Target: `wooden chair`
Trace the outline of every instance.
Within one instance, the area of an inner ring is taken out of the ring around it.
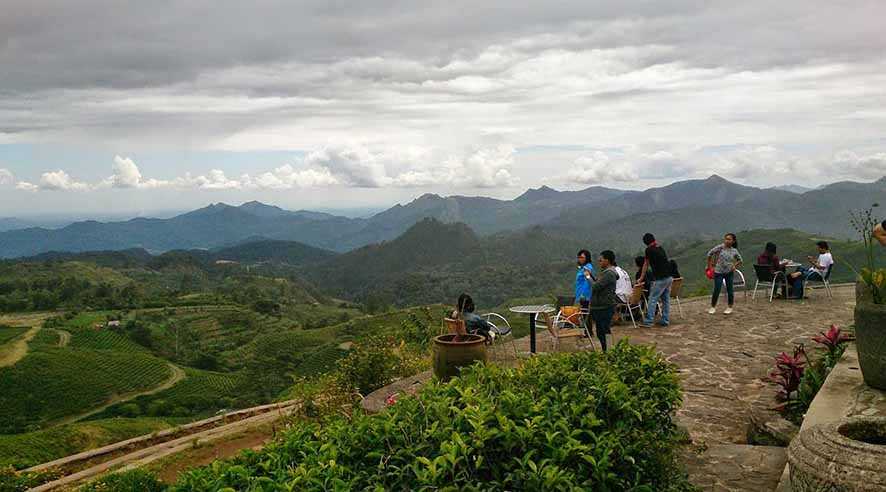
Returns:
[[[631,296],[628,300],[617,304],[617,309],[626,308],[627,311],[635,328],[637,327],[636,319],[633,313],[634,309],[638,309],[642,318],[644,316],[643,307],[643,293],[644,295],[643,285],[634,285]]]
[[[684,316],[680,299],[680,295],[683,285],[684,281],[683,277],[673,278],[673,281],[670,292],[670,297],[675,300],[678,307],[678,311],[682,319]]]
[[[466,326],[464,320],[448,318],[444,318],[444,325],[447,329],[447,333],[462,336],[466,336],[467,334]]]
[[[551,336],[555,351],[559,352],[561,339],[584,339],[588,341],[592,349],[596,349],[590,334],[583,329],[568,321],[564,323],[559,322],[558,317],[553,317],[547,313],[541,313],[541,319],[546,326]]]

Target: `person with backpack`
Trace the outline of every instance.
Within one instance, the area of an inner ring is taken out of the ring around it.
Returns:
[[[733,312],[734,300],[734,278],[736,269],[742,264],[742,257],[737,248],[738,242],[735,233],[727,233],[724,237],[724,241],[710,250],[707,255],[708,269],[713,269],[713,291],[711,299],[711,307],[707,312],[712,315],[716,313],[716,308],[721,290],[725,283],[728,305],[723,314],[728,315]]]
[[[652,283],[650,287],[646,316],[641,326],[646,327],[652,327],[655,319],[658,304],[661,303],[661,317],[658,325],[665,327],[669,326],[670,302],[670,289],[673,282],[670,262],[665,251],[656,240],[653,234],[647,232],[643,237],[643,241],[646,246],[644,262],[638,284],[643,285],[648,276],[651,276]]]

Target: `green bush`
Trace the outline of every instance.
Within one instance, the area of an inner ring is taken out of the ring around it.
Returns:
[[[447,383],[431,383],[415,397],[403,398],[380,415],[330,419],[323,426],[308,424],[296,427],[260,452],[248,451],[233,461],[219,462],[184,474],[174,488],[178,491],[256,490],[398,490],[675,490],[689,488],[675,457],[680,436],[671,417],[682,401],[676,371],[651,348],[621,343],[607,354],[585,353],[540,356],[526,361],[519,369],[477,365]]]
[[[79,492],[102,492],[106,491],[127,492],[164,492],[168,487],[158,480],[155,475],[145,471],[136,469],[135,470],[107,475],[80,488]]]
[[[355,343],[349,354],[339,364],[338,374],[342,383],[351,386],[362,395],[366,395],[393,382],[397,378],[414,374],[419,371],[424,358],[410,350],[403,341],[399,343],[392,337],[369,337],[364,340]]]

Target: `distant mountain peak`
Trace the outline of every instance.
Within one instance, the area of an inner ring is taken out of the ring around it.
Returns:
[[[535,189],[531,188],[516,198],[515,201],[524,201],[545,199],[557,196],[561,193],[560,192],[546,185],[540,187]]]
[[[709,183],[718,184],[735,184],[730,181],[724,178],[717,174],[712,174],[712,175],[708,177],[705,181]]]

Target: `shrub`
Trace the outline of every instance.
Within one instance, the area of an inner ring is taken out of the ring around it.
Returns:
[[[118,473],[109,474],[80,488],[80,492],[102,492],[106,491],[125,492],[164,492],[168,487],[158,480],[156,476],[146,471],[136,469],[134,470]]]
[[[54,471],[33,473],[16,471],[12,466],[0,467],[0,492],[22,492],[59,478],[58,473]]]
[[[184,474],[176,486],[176,491],[235,490],[674,490],[688,486],[674,454],[680,437],[671,416],[682,400],[675,369],[650,348],[622,342],[609,352],[548,355],[530,359],[518,368],[476,365],[447,383],[432,382],[414,397],[403,397],[379,415],[331,419],[322,427],[313,423],[292,428],[279,440],[259,452],[247,452],[231,462],[220,462]]]
[[[349,354],[340,362],[338,373],[340,381],[343,386],[351,386],[362,395],[366,395],[389,384],[398,378],[417,373],[424,363],[424,358],[409,349],[404,342],[397,343],[394,338],[377,336],[367,338],[354,344]]]

